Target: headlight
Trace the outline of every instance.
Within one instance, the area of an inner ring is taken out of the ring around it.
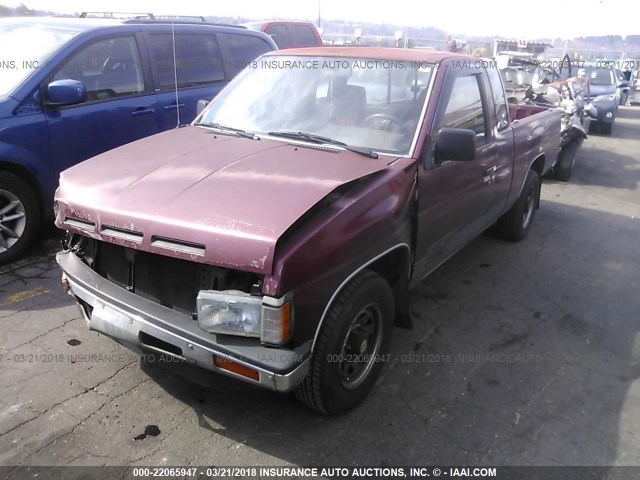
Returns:
[[[231,290],[225,291],[200,290],[197,297],[197,315],[199,327],[207,332],[260,338],[261,342],[278,345],[283,343],[291,337],[293,315],[292,306],[287,295],[282,299],[273,299],[269,297],[256,297],[244,292]]]
[[[610,94],[606,95],[599,95],[595,97],[594,101],[613,101],[616,97],[616,95],[614,94]]]

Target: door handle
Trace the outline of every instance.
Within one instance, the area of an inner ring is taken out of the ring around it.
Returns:
[[[166,111],[175,110],[179,108],[183,108],[185,105],[182,103],[178,104],[172,104],[164,106],[164,110]]]
[[[132,117],[133,116],[142,116],[152,114],[155,112],[155,108],[150,108],[140,107],[131,112]]]
[[[483,172],[485,176],[494,174],[497,170],[497,166],[495,165],[492,166],[487,168],[485,168]]]

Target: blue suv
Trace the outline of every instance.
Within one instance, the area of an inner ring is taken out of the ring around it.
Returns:
[[[0,44],[2,51],[0,62],[0,264],[14,260],[25,251],[37,236],[42,220],[49,215],[60,172],[77,163],[124,144],[190,122],[195,118],[198,100],[211,99],[246,65],[265,52],[278,49],[269,35],[239,27],[152,19],[31,18],[0,19]]]

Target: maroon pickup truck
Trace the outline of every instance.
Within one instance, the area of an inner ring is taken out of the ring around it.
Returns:
[[[386,360],[393,326],[410,327],[408,290],[492,224],[506,239],[519,240],[526,236],[539,203],[540,179],[554,162],[560,146],[561,110],[508,105],[498,71],[475,58],[448,53],[397,49],[319,48],[275,52],[259,58],[210,103],[193,124],[135,142],[96,157],[63,172],[55,199],[56,224],[68,233],[57,261],[63,270],[63,287],[77,300],[89,327],[136,351],[160,353],[276,391],[294,391],[306,405],[324,413],[340,413],[358,404],[369,392]]]

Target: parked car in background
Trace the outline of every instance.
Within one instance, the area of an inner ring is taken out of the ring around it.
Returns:
[[[597,117],[592,123],[592,129],[595,125],[603,133],[609,135],[611,134],[620,102],[620,83],[613,69],[604,67],[598,64],[586,64],[584,67],[584,74],[589,79],[590,87],[591,101],[597,110]]]
[[[631,103],[632,105],[636,105],[640,104],[640,78],[636,78],[634,82],[633,93],[631,97]]]
[[[622,70],[616,67],[614,70],[618,85],[619,105],[625,105],[627,104],[631,88],[630,82],[629,81]]]
[[[496,58],[504,82],[508,102],[561,108],[564,113],[562,121],[560,152],[553,166],[553,176],[562,181],[569,181],[573,170],[577,153],[587,136],[591,120],[597,117],[597,111],[590,102],[590,85],[588,76],[577,77],[578,69],[568,56],[557,67],[551,67],[552,62],[543,62],[537,59],[515,53],[508,54],[500,53]]]
[[[198,99],[213,97],[247,64],[260,55],[278,47],[268,35],[241,28],[199,23],[144,19],[112,20],[86,18],[72,19],[30,17],[0,20],[0,40],[3,68],[0,72],[0,263],[6,263],[18,257],[36,237],[43,216],[50,212],[59,172],[88,158],[126,143],[190,122],[195,118]],[[176,61],[174,69],[174,38]]]
[[[137,351],[150,350],[275,391],[294,391],[307,406],[327,414],[341,413],[359,404],[371,390],[386,360],[393,325],[410,326],[409,290],[492,224],[505,240],[519,241],[529,233],[540,200],[541,176],[553,166],[561,144],[561,109],[528,105],[508,105],[498,70],[477,65],[476,58],[452,53],[389,48],[334,48],[295,49],[265,54],[215,98],[192,125],[150,137],[113,150],[62,172],[56,196],[56,224],[69,233],[57,260],[64,273],[62,284],[80,305],[89,327]],[[386,102],[379,99],[380,79],[387,79]],[[272,68],[272,61],[290,67]],[[294,68],[301,61],[310,68]]]
[[[631,94],[631,103],[635,105],[640,103],[640,70],[637,70],[632,73],[631,80],[633,83],[633,90]]]
[[[254,22],[242,24],[249,29],[264,32],[272,37],[279,49],[306,47],[319,47],[323,46],[323,41],[316,27],[311,22],[277,21],[265,21],[261,22]]]

